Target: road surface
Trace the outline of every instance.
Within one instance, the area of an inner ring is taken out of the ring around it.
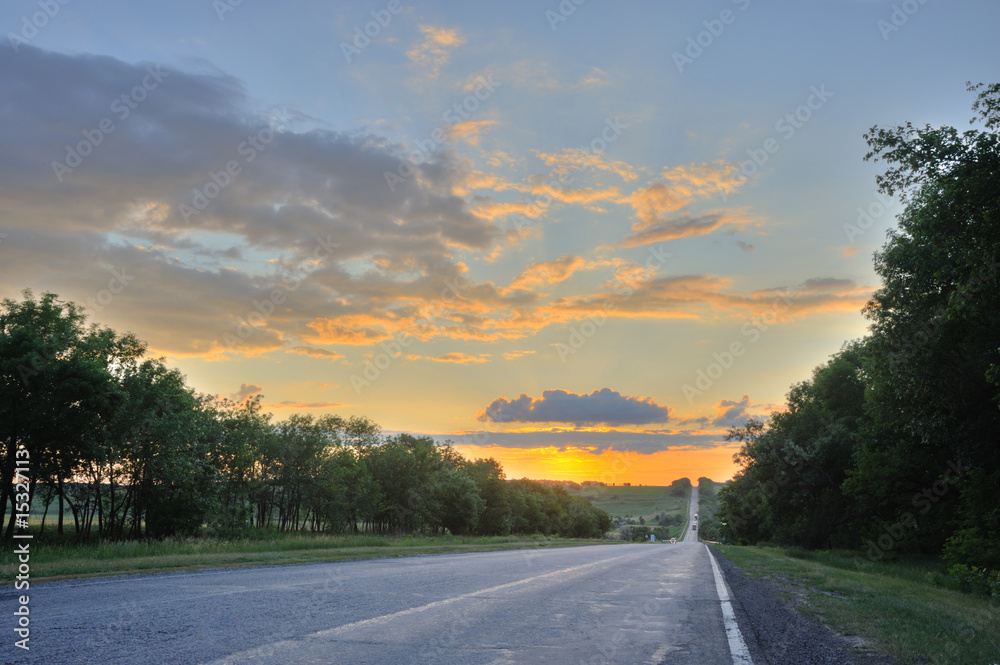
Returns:
[[[2,648],[5,662],[133,664],[168,663],[274,663],[416,664],[431,663],[501,665],[511,663],[541,664],[680,663],[720,665],[733,662],[709,553],[690,530],[684,542],[477,553],[111,578],[31,585],[31,652],[14,648],[10,630]],[[13,607],[13,590],[8,586],[2,591],[4,607]],[[693,489],[691,514],[697,511],[697,488]]]

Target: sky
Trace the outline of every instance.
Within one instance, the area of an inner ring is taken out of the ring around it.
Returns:
[[[403,431],[452,441],[468,457],[495,457],[512,477],[666,484],[677,477],[728,479],[737,471],[726,429],[783,408],[787,389],[867,329],[861,309],[879,283],[871,262],[902,207],[875,190],[883,165],[864,161],[866,130],[906,123],[968,127],[973,98],[965,83],[998,81],[1000,5],[966,0],[838,0],[670,2],[330,2],[5,0],[0,13],[0,298],[49,292],[84,306],[90,320],[142,338],[199,392],[241,400],[258,393],[278,421],[294,413],[364,415],[390,433]]]

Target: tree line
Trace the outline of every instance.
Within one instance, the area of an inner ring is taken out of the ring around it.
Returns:
[[[279,423],[263,410],[259,395],[236,403],[195,393],[178,370],[167,368],[163,360],[146,357],[146,346],[137,337],[94,324],[87,326],[82,308],[49,292],[36,299],[28,289],[20,301],[4,299],[0,311],[0,505],[10,510],[3,538],[9,542],[15,532],[15,457],[19,447],[30,454],[29,495],[44,505],[43,525],[51,506],[56,531],[62,535],[71,519],[74,534],[82,540],[155,538],[202,533],[206,527],[222,533],[265,531],[412,533],[472,535],[543,534],[585,538],[600,537],[611,527],[611,518],[586,499],[571,496],[565,488],[524,479],[508,481],[500,464],[492,459],[467,460],[450,444],[408,434],[385,436],[374,422],[360,417],[293,415]]]
[[[888,169],[876,179],[881,193],[899,197],[905,207],[883,247],[874,255],[874,267],[883,282],[863,310],[870,323],[868,336],[848,343],[805,381],[792,386],[787,396],[788,410],[729,431],[729,438],[743,443],[736,459],[742,470],[718,493],[720,533],[742,543],[772,542],[809,548],[858,548],[875,560],[909,551],[940,555],[949,563],[1000,570],[1000,320],[1000,84],[969,86],[976,95],[973,121],[983,127],[962,132],[950,127],[873,127],[865,136],[870,148],[865,160],[884,161]]]

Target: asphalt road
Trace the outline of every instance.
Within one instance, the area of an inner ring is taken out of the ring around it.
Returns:
[[[685,543],[641,544],[463,554],[110,578],[31,585],[31,652],[16,649],[9,635],[2,646],[5,663],[194,663],[507,664],[693,663],[718,665],[732,662],[707,548],[689,534]],[[2,592],[4,607],[13,607],[11,588]],[[696,488],[691,513],[696,511]]]

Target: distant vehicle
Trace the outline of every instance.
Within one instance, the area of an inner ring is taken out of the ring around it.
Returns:
[[[670,543],[671,544],[676,544],[677,542],[676,538],[671,538]]]
[[[692,527],[692,531],[697,531],[697,524],[694,524]]]

